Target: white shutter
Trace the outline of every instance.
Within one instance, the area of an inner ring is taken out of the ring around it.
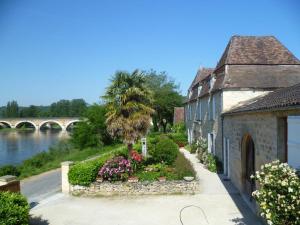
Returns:
[[[211,153],[212,148],[212,144],[211,135],[212,134],[208,133],[208,139],[207,137],[208,143],[208,153]]]
[[[212,101],[212,119],[215,119],[216,115],[216,109],[215,100],[215,96],[213,96]]]
[[[300,130],[300,116],[289,116],[288,119],[288,154],[287,156],[288,160],[288,164],[295,169],[300,169],[300,140],[299,136]]]

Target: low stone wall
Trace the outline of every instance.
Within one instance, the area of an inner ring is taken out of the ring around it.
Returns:
[[[15,176],[9,175],[4,176],[0,177],[0,191],[5,191],[16,192],[20,192],[20,182]]]
[[[129,182],[112,182],[114,183],[106,182],[96,182],[92,184],[88,187],[79,186],[75,185],[70,187],[70,193],[73,195],[96,196],[106,196],[123,195],[121,196],[128,195],[154,195],[177,194],[192,194],[199,193],[200,190],[198,181],[193,181],[189,182],[185,181],[164,181],[162,182],[158,181],[150,182],[144,181],[146,182],[137,182],[133,183]]]

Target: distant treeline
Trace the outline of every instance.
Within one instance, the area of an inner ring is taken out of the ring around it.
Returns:
[[[17,101],[9,101],[6,106],[0,107],[0,117],[5,118],[29,117],[75,117],[82,116],[85,112],[87,108],[87,103],[82,99],[75,99],[71,100],[62,100],[53,103],[49,106],[41,106],[31,105],[28,107],[23,107],[18,105]]]

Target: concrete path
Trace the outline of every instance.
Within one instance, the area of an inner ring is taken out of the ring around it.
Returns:
[[[61,171],[60,169],[56,169],[25,179],[21,181],[21,190],[22,194],[26,196],[29,202],[30,203],[35,204],[48,197],[57,193],[61,191]]]
[[[21,190],[22,194],[26,196],[28,200],[31,205],[35,205],[39,203],[40,201],[57,193],[61,191],[61,169],[59,168],[54,170],[53,170],[34,176],[25,179],[21,181]],[[91,157],[83,161],[88,161],[93,160],[108,154],[119,151],[122,147],[123,146],[121,146],[109,152],[103,153],[102,154]]]
[[[35,218],[32,224],[79,225],[180,225],[260,225],[258,218],[254,215],[244,202],[234,187],[231,186],[230,182],[222,181],[218,175],[208,171],[197,161],[196,157],[185,150],[181,149],[185,156],[190,160],[197,171],[197,175],[202,189],[201,194],[193,195],[151,196],[127,197],[91,198],[73,197],[60,194],[55,195],[43,201],[31,210],[32,217]]]

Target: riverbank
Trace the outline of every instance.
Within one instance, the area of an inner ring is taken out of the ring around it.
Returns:
[[[17,176],[19,179],[23,179],[32,176],[40,174],[44,172],[52,170],[60,167],[60,163],[64,161],[75,161],[73,162],[80,161],[88,159],[86,158],[96,157],[100,155],[111,151],[122,146],[121,144],[116,144],[102,147],[94,148],[88,148],[80,150],[75,148],[67,141],[63,141],[58,144],[50,148],[48,152],[42,152],[28,159],[23,161],[20,165],[16,166],[8,165],[0,167],[0,176],[9,174]]]
[[[0,132],[6,132],[21,131],[34,131],[34,128],[2,128],[1,127]]]

